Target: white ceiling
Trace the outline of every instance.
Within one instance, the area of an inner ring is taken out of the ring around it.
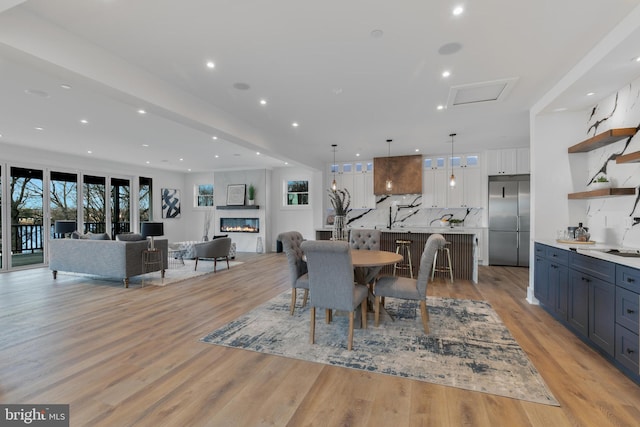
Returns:
[[[34,0],[30,1],[0,0],[0,142],[125,162],[170,170],[195,172],[238,168],[273,167],[289,164],[318,168],[332,159],[331,143],[338,144],[337,159],[352,160],[358,152],[365,158],[387,155],[387,139],[393,139],[390,154],[447,153],[450,133],[456,132],[455,151],[466,152],[529,145],[529,109],[621,22],[640,10],[640,0],[540,0],[536,1],[356,0],[261,0]],[[583,111],[640,75],[640,64],[630,59],[640,56],[640,23],[633,32],[610,48],[611,54],[596,64],[588,64],[589,72],[548,103],[547,112],[562,107]],[[471,88],[484,95],[499,80],[510,83],[498,101],[453,105],[452,96],[464,98],[475,92],[459,92]],[[462,15],[453,17],[452,8],[460,4],[466,8]],[[213,71],[205,67],[207,59],[216,62]],[[245,91],[234,87],[237,82],[250,86]],[[443,70],[451,70],[450,78],[440,77]],[[136,112],[142,107],[148,112],[143,116]]]

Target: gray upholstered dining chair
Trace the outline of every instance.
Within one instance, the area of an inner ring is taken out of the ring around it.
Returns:
[[[310,303],[311,309],[310,338],[311,345],[315,340],[315,308],[325,308],[327,317],[327,323],[331,322],[332,310],[349,312],[348,350],[352,350],[354,322],[354,313],[357,307],[361,306],[361,315],[362,327],[366,329],[367,311],[367,301],[368,287],[354,283],[354,271],[348,242],[336,241],[304,241],[301,246],[307,259],[309,274]]]
[[[349,238],[349,242],[351,249],[360,250],[380,250],[381,230],[373,229],[359,229],[355,228],[350,230]],[[383,267],[367,267],[356,270],[356,274],[362,274],[363,276],[362,280],[358,280],[359,283],[366,283],[368,284],[373,282]]]
[[[432,234],[427,240],[421,258],[417,280],[410,278],[394,276],[382,276],[376,281],[374,290],[375,298],[375,325],[378,326],[379,322],[379,318],[381,299],[387,297],[419,301],[423,326],[425,333],[429,333],[428,319],[429,321],[428,311],[426,303],[427,293],[427,284],[431,274],[432,264],[436,253],[438,249],[444,247],[447,242],[441,234]]]
[[[231,246],[231,238],[227,237],[217,238],[213,240],[196,244],[194,245],[195,253],[195,265],[194,270],[197,270],[198,262],[199,258],[214,259],[214,272],[216,272],[217,264],[217,259],[224,259],[227,263],[227,269],[229,269],[229,259],[228,257]]]
[[[303,252],[300,246],[304,240],[302,234],[296,231],[281,232],[276,239],[282,243],[283,251],[286,255],[288,261],[290,282],[292,287],[292,297],[291,301],[290,314],[294,315],[295,306],[297,295],[296,289],[304,289],[303,303],[302,307],[306,307],[309,291],[309,283],[307,271],[307,264],[304,258]]]

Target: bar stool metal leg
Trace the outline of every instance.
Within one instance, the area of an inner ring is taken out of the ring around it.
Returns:
[[[441,248],[436,251],[434,257],[431,275],[431,280],[433,280],[436,271],[441,272],[449,273],[451,284],[454,281],[453,276],[452,265],[449,248]],[[437,265],[438,255],[443,253],[444,260],[447,264],[439,268]]]
[[[413,241],[407,240],[396,240],[396,253],[403,255],[403,262],[394,264],[393,274],[395,277],[397,269],[408,269],[410,273],[410,277],[413,278],[413,270],[411,253],[410,246]]]

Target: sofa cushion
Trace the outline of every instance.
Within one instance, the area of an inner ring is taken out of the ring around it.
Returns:
[[[137,241],[146,240],[146,238],[140,234],[138,233],[130,233],[126,234],[120,234],[116,235],[116,240],[119,241]]]

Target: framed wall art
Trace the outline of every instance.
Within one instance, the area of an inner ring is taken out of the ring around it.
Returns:
[[[243,206],[245,203],[245,198],[246,184],[232,184],[227,186],[227,206]]]
[[[172,189],[162,188],[161,191],[162,215],[162,218],[179,218],[181,213],[180,202],[180,191],[177,189]]]

